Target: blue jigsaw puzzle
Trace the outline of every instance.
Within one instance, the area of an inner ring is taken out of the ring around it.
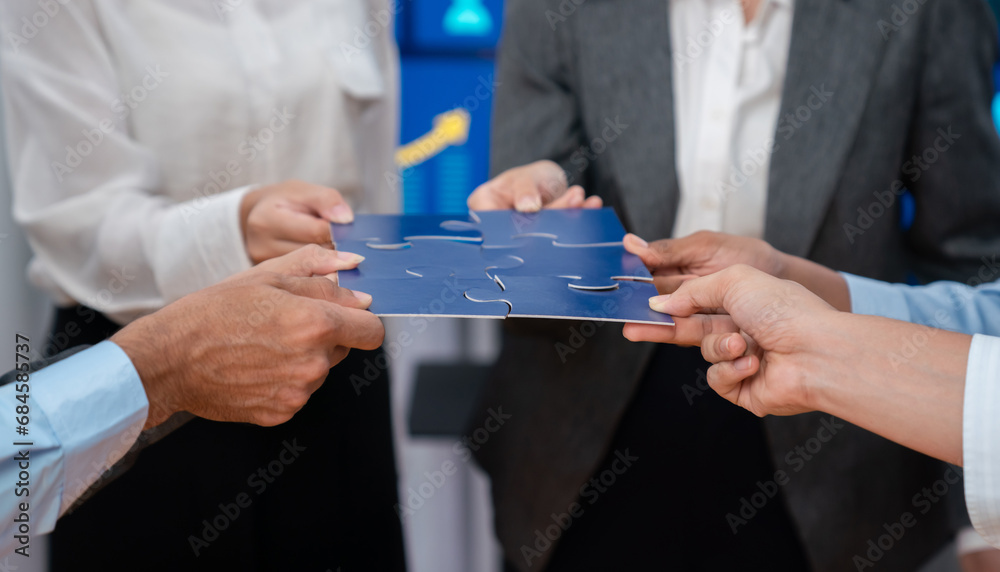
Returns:
[[[333,242],[338,249],[357,253],[367,257],[357,269],[338,273],[341,285],[366,292],[373,296],[371,311],[380,316],[522,317],[576,319],[672,324],[672,318],[648,309],[648,298],[657,294],[649,273],[639,258],[625,251],[621,242],[625,231],[612,208],[589,210],[547,210],[530,214],[507,211],[472,212],[468,215],[358,215],[351,225],[332,224]]]

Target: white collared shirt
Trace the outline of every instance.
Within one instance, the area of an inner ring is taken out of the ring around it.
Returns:
[[[785,76],[792,30],[793,0],[762,0],[753,20],[746,24],[740,0],[670,0],[670,10],[677,175],[680,187],[680,199],[673,233],[675,237],[685,236],[699,230],[710,230],[761,238],[764,232],[769,169]]]
[[[35,254],[30,277],[62,303],[80,302],[125,322],[249,267],[238,217],[239,205],[247,186],[269,184],[295,178],[339,189],[360,210],[387,212],[399,209],[392,151],[397,139],[398,61],[393,41],[393,5],[387,0],[78,0],[48,3],[51,15],[35,2],[0,2],[0,29],[3,33],[2,75],[8,155],[14,189],[14,215],[26,231]]]

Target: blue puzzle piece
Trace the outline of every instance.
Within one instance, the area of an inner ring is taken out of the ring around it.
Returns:
[[[504,291],[498,294],[494,288],[481,288],[466,290],[466,297],[474,302],[495,304],[501,300],[510,306],[508,317],[569,319],[585,319],[599,321],[648,323],[674,325],[672,317],[650,310],[647,299],[658,294],[656,288],[650,283],[622,281],[618,283],[618,288],[610,290],[583,290],[572,288],[564,278],[498,276]]]
[[[469,300],[464,295],[466,290],[473,289],[485,293],[501,294],[501,290],[495,282],[488,278],[465,280],[438,269],[426,269],[423,274],[413,274],[411,278],[395,279],[363,279],[345,272],[339,272],[340,286],[369,293],[373,298],[370,311],[379,316],[421,316],[506,318],[510,306],[502,302],[482,303]]]
[[[599,289],[611,289],[617,286],[617,278],[652,282],[652,277],[639,257],[628,252],[619,244],[604,246],[560,246],[550,238],[536,237],[520,239],[520,246],[500,249],[483,249],[494,254],[506,253],[508,257],[515,256],[523,263],[506,267],[500,266],[486,270],[490,275],[555,277],[572,278],[571,284],[578,288]]]
[[[607,245],[620,244],[626,232],[612,208],[607,207],[600,209],[555,209],[543,210],[536,213],[522,213],[510,210],[490,211],[474,211],[470,216],[479,222],[453,221],[450,226],[455,229],[464,228],[468,230],[477,229],[481,234],[483,243],[487,248],[508,247],[520,245],[519,238],[532,237],[545,237],[553,240],[560,245]]]
[[[365,260],[354,270],[342,271],[340,275],[369,279],[405,279],[413,277],[406,271],[419,267],[425,268],[436,267],[461,279],[482,279],[492,277],[491,271],[512,270],[524,263],[522,258],[512,255],[506,250],[484,250],[479,243],[445,240],[416,239],[390,248],[372,244],[364,244],[351,241],[342,241],[343,249],[365,256]]]
[[[372,243],[384,245],[402,244],[415,239],[437,239],[476,242],[482,242],[481,235],[478,229],[471,229],[464,225],[475,223],[473,219],[467,216],[443,215],[357,215],[354,222],[350,224],[331,224],[333,243],[338,249],[352,251],[353,245],[359,243],[365,244]]]

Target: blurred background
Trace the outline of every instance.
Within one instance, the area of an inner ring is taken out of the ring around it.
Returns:
[[[414,342],[394,353],[391,348],[393,407],[400,475],[400,495],[409,569],[416,572],[498,571],[499,551],[493,536],[488,480],[465,454],[460,441],[469,421],[466,415],[475,399],[485,365],[495,358],[499,338],[496,321],[440,319],[429,323],[427,330],[415,331],[413,324],[398,319],[388,322],[386,342],[412,338]],[[490,114],[494,89],[494,53],[502,29],[503,0],[397,0],[395,30],[401,58],[402,117],[397,158],[403,190],[403,210],[408,213],[463,212],[467,195],[488,177]],[[52,305],[28,284],[24,274],[29,257],[28,245],[10,217],[10,194],[5,154],[0,152],[0,332],[3,339],[11,339],[17,331],[41,340],[47,327]],[[18,562],[20,572],[46,570],[42,550],[37,550],[30,567]],[[944,554],[929,570],[949,570],[951,556]],[[993,103],[994,120],[1000,130],[1000,92]],[[450,461],[458,470],[446,476],[442,469]],[[1000,0],[986,0],[1000,15]],[[996,87],[1000,91],[1000,64],[995,69]]]

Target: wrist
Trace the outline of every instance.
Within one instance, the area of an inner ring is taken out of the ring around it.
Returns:
[[[240,227],[241,235],[245,245],[247,242],[247,222],[251,212],[258,202],[262,193],[263,189],[259,188],[246,192],[241,201],[239,212]]]
[[[169,352],[172,343],[167,339],[162,339],[156,336],[164,332],[155,332],[149,327],[148,318],[141,318],[114,335],[109,339],[121,348],[129,358],[137,372],[146,394],[149,406],[144,430],[157,426],[182,409],[176,406],[173,392],[171,388],[176,376],[173,366],[174,361]]]

